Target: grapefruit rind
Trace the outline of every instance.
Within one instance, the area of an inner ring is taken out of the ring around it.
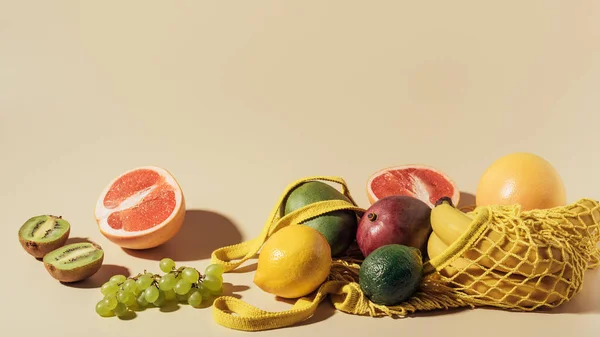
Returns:
[[[449,196],[454,204],[454,205],[458,205],[460,198],[460,193],[454,180],[445,173],[434,167],[421,164],[408,164],[404,165],[392,166],[381,169],[370,176],[367,182],[367,196],[370,204],[374,204],[379,198],[372,189],[372,184],[374,180],[380,176],[393,171],[400,171],[410,169],[419,169],[431,171],[439,175],[451,185],[453,189],[453,195]],[[434,205],[425,195],[430,195],[425,191],[417,191],[415,196],[423,201],[433,209]]]
[[[173,237],[181,229],[185,216],[185,199],[181,188],[179,184],[170,172],[163,168],[154,166],[141,166],[124,172],[115,178],[106,186],[97,200],[94,213],[97,224],[101,233],[108,239],[114,243],[124,248],[137,249],[144,249],[156,247],[164,243]],[[114,208],[109,208],[105,207],[104,202],[105,197],[116,181],[120,178],[128,174],[139,170],[151,170],[157,172],[173,190],[175,198],[175,207],[173,211],[164,221],[146,230],[134,231],[127,231],[123,229],[116,229],[111,227],[108,223],[108,217],[115,212],[124,210],[134,206],[159,185],[154,185],[147,189],[136,193]]]

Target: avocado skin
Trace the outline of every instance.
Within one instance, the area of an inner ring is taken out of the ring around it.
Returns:
[[[333,257],[342,255],[348,248],[356,238],[356,233],[358,225],[358,219],[356,213],[352,211],[345,211],[341,210],[327,213],[302,223],[313,228],[323,234],[329,243]],[[288,214],[300,208],[316,202],[330,200],[344,200],[350,202],[350,200],[339,191],[328,184],[318,181],[310,181],[301,184],[291,191],[285,200],[284,211],[284,215]]]

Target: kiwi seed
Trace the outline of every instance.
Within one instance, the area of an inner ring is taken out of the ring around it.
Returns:
[[[60,247],[50,252],[44,256],[43,260],[45,267],[52,277],[62,282],[74,282],[83,280],[95,274],[102,266],[104,255],[102,248],[97,244],[89,242],[83,242],[81,243],[74,243]]]
[[[47,215],[41,215],[30,218],[23,224],[19,230],[19,240],[23,248],[31,255],[37,258],[41,258],[49,252],[63,246],[66,242],[70,233],[70,226],[69,222],[59,216]]]

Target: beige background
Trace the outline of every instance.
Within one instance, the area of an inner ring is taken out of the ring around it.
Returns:
[[[98,286],[114,272],[158,270],[157,258],[167,256],[203,269],[213,248],[256,236],[286,184],[309,175],[336,175],[346,179],[357,202],[366,207],[365,181],[370,174],[385,166],[418,162],[438,167],[452,176],[463,191],[474,193],[479,175],[495,158],[513,151],[532,151],[550,160],[565,178],[569,202],[581,197],[600,198],[597,151],[600,98],[600,3],[596,1],[438,1],[434,2],[284,1],[0,1],[0,150],[2,155],[0,235],[4,273],[0,278],[2,335],[91,336],[242,335],[213,323],[210,309],[195,310],[187,306],[168,313],[148,309],[130,321],[99,318],[93,308],[101,297]],[[300,326],[263,333],[276,336],[284,332],[291,336],[442,335],[478,336],[533,335],[596,336],[600,323],[600,272],[587,273],[584,292],[554,313],[521,314],[479,309],[393,320],[359,317],[333,311],[325,301],[316,316]],[[162,248],[130,255],[107,241],[96,229],[92,213],[97,196],[109,181],[124,170],[150,163],[168,168],[182,184],[190,212],[181,234]],[[73,224],[72,237],[94,240],[106,248],[106,266],[89,281],[70,287],[54,282],[39,263],[19,247],[16,233],[20,225],[31,216],[45,213],[62,215]],[[248,302],[267,310],[282,310],[290,306],[258,290],[251,282],[253,272],[225,275],[229,288]]]

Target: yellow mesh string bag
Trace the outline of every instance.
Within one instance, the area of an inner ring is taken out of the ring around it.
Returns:
[[[540,308],[554,308],[569,300],[582,290],[585,270],[598,266],[600,259],[600,250],[597,245],[600,240],[600,210],[598,202],[590,199],[581,199],[576,202],[565,206],[542,210],[521,211],[520,206],[489,206],[477,208],[469,213],[474,218],[468,230],[442,254],[428,261],[425,272],[452,289],[452,296],[474,306],[490,306],[519,311],[531,311]]]
[[[278,312],[264,311],[232,296],[220,296],[213,302],[213,318],[218,324],[235,330],[260,331],[294,325],[312,316],[321,302],[328,298],[337,310],[356,315],[403,317],[415,312],[450,308],[491,306],[509,310],[530,311],[542,308],[554,308],[569,300],[582,289],[585,270],[600,265],[600,228],[600,204],[591,199],[582,199],[570,205],[545,210],[521,211],[519,206],[491,206],[476,208],[468,213],[474,220],[460,238],[441,254],[424,263],[424,275],[419,288],[408,300],[393,306],[375,304],[361,291],[358,276],[363,257],[355,245],[349,249],[346,256],[333,259],[329,277],[312,295],[298,299],[290,309]],[[234,270],[257,254],[264,243],[274,233],[285,226],[302,224],[306,220],[337,210],[352,210],[360,217],[366,211],[354,202],[344,180],[338,177],[316,176],[295,181],[285,189],[258,237],[235,245],[219,248],[212,253],[211,262],[223,264],[226,272]],[[310,180],[320,180],[341,184],[342,192],[350,201],[333,200],[316,202],[281,217],[282,204],[288,194],[297,186]]]

